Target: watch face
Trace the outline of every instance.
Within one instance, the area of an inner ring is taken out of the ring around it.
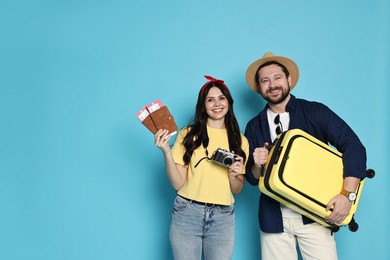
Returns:
[[[349,192],[348,199],[351,201],[355,201],[356,197],[356,194],[352,192],[350,194]]]

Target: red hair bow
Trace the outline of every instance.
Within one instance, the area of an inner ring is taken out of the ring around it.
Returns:
[[[202,93],[206,87],[211,83],[215,82],[220,84],[226,88],[227,89],[228,89],[226,85],[225,85],[223,80],[221,80],[214,78],[210,76],[205,75],[204,77],[209,80],[209,81],[204,84],[201,90]]]

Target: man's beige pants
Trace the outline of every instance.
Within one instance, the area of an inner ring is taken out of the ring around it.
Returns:
[[[261,242],[262,260],[291,260],[298,259],[297,244],[298,244],[303,259],[308,260],[337,260],[336,243],[334,237],[329,229],[324,227],[319,224],[315,223],[303,225],[301,218],[283,218],[284,232],[282,233],[267,233],[261,232],[260,237]]]

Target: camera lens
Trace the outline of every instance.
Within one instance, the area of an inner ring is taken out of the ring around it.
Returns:
[[[223,163],[228,166],[232,165],[233,161],[233,159],[229,157],[228,157],[224,159]]]

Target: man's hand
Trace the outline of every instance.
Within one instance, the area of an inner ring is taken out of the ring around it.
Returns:
[[[268,157],[268,151],[267,147],[270,145],[266,142],[263,147],[261,147],[255,148],[255,149],[253,153],[254,164],[252,168],[252,172],[255,178],[258,179],[260,178],[260,174],[263,169],[264,165],[267,163]]]
[[[256,165],[256,166],[260,168],[261,166],[265,165],[268,159],[268,151],[267,147],[270,145],[266,142],[263,147],[261,147],[255,148],[254,152],[253,153],[254,162]]]
[[[326,210],[329,211],[333,207],[333,211],[329,216],[325,217],[325,220],[330,223],[341,224],[348,215],[350,211],[352,204],[353,203],[349,201],[347,197],[341,194],[339,194],[335,196],[335,197],[331,199],[327,205]]]

